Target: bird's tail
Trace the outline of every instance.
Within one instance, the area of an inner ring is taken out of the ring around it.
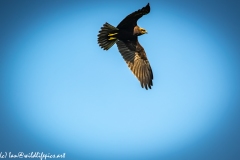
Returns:
[[[98,42],[99,46],[105,50],[107,50],[113,46],[117,41],[118,28],[115,27],[107,23],[105,23],[99,32],[98,37]]]

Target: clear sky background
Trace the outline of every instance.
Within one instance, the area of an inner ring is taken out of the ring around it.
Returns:
[[[0,104],[1,108],[0,117],[0,152],[24,153],[39,152],[54,154],[66,153],[66,159],[145,159],[180,160],[190,159],[199,160],[215,159],[234,160],[240,159],[240,133],[239,84],[240,40],[239,1],[229,0],[211,1],[184,0],[154,1],[72,1],[54,0],[46,1],[12,0],[8,1],[0,0]],[[152,90],[142,89],[138,81],[129,70],[115,45],[108,51],[102,50],[97,43],[97,33],[106,21],[115,26],[127,15],[145,6],[149,2],[151,7],[151,12],[138,21],[139,25],[147,30],[148,34],[139,37],[140,44],[144,47],[153,70],[154,77]]]

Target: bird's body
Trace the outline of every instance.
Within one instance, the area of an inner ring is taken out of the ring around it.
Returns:
[[[146,88],[146,89],[150,88],[151,89],[153,77],[153,75],[152,70],[143,47],[140,44],[138,40],[138,36],[142,35],[146,33],[147,33],[145,29],[141,28],[137,25],[137,20],[143,16],[144,15],[149,13],[150,11],[150,7],[148,3],[146,6],[139,10],[134,12],[133,13],[129,15],[119,23],[117,27],[115,27],[107,23],[105,23],[99,32],[98,37],[98,43],[103,50],[107,50],[110,48],[116,43],[121,54],[126,62],[128,66],[136,77],[137,77],[141,84],[141,86]]]
[[[118,32],[118,34],[116,36],[117,39],[120,40],[136,40],[137,36],[135,35],[133,35],[133,33],[127,30],[120,29]]]

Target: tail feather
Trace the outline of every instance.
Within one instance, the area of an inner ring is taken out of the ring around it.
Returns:
[[[118,34],[118,28],[115,27],[107,23],[105,23],[99,32],[98,37],[98,42],[99,46],[105,50],[107,50],[113,46],[117,41],[116,35]]]

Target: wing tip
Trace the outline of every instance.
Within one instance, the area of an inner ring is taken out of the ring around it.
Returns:
[[[144,7],[147,9],[147,13],[151,12],[150,11],[150,4],[149,3]]]

